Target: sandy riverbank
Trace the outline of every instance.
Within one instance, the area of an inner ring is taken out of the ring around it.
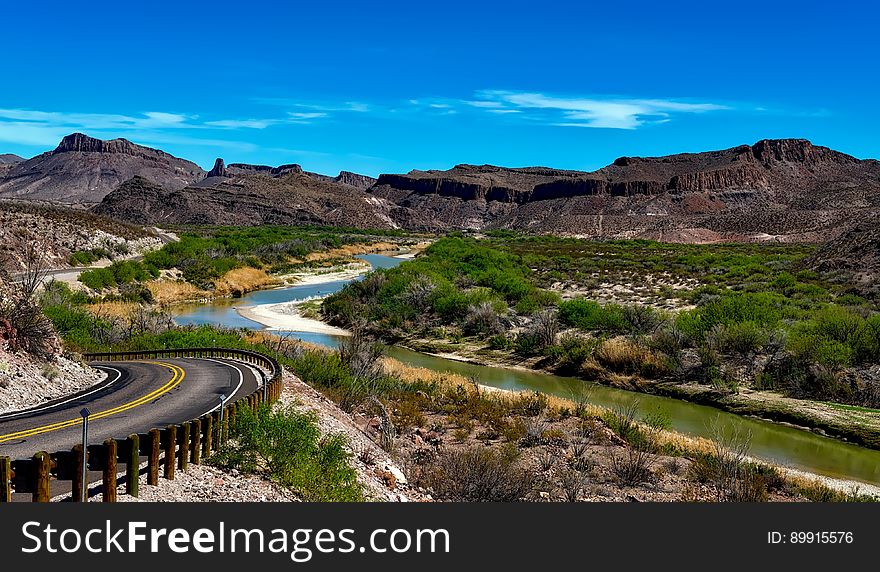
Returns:
[[[236,308],[237,312],[242,316],[265,326],[271,330],[277,330],[334,335],[349,335],[346,330],[330,325],[318,320],[302,316],[299,309],[302,301],[289,302]]]
[[[313,285],[347,280],[351,280],[369,272],[373,267],[367,263],[360,264],[354,263],[341,267],[335,267],[331,270],[320,272],[306,272],[289,274],[278,277],[284,282],[294,286]]]
[[[263,325],[270,330],[278,330],[335,335],[349,335],[346,330],[325,323],[319,320],[305,317],[301,314],[299,306],[307,300],[296,300],[282,303],[237,307],[236,311],[242,316]],[[313,272],[284,275],[281,279],[295,286],[314,285],[352,280],[370,271],[373,266],[366,264],[350,264],[340,268],[318,273]],[[323,297],[308,299],[312,301]]]

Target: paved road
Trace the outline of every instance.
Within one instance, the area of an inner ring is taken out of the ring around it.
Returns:
[[[259,385],[259,375],[245,364],[229,360],[188,358],[184,359],[163,359],[128,362],[97,363],[91,365],[109,374],[103,385],[81,395],[20,412],[0,415],[0,454],[15,458],[28,458],[38,451],[67,451],[80,441],[82,432],[80,410],[86,406],[90,411],[89,444],[99,444],[108,438],[125,439],[129,434],[145,432],[152,428],[191,420],[218,407],[220,394],[235,398],[252,393]]]

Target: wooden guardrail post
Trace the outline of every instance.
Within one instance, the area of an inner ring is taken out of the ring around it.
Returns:
[[[164,478],[170,480],[174,480],[175,466],[175,459],[177,440],[177,428],[173,425],[168,425],[166,429],[165,448],[164,457],[165,455],[164,470]]]
[[[50,498],[50,481],[51,459],[48,453],[42,451],[35,454],[33,458],[34,479],[32,497],[33,502],[49,502]]]
[[[103,484],[103,502],[108,503],[115,503],[117,499],[117,442],[113,439],[108,439],[104,441],[102,450],[104,458],[103,463],[102,486]]]
[[[191,426],[190,422],[186,422],[181,425],[179,453],[179,461],[178,468],[183,471],[186,470],[190,459],[190,436]]]
[[[194,464],[200,464],[201,458],[201,445],[202,447],[201,432],[201,420],[197,419],[192,422],[192,428],[191,459]]]
[[[149,440],[150,442],[148,458],[148,477],[147,481],[150,486],[158,486],[159,461],[160,455],[160,441],[161,441],[159,429],[154,428],[149,431]]]
[[[225,444],[228,440],[230,425],[230,416],[231,406],[223,406],[222,423],[221,428],[220,441],[221,445]]]
[[[12,486],[11,482],[13,477],[11,462],[10,456],[0,457],[0,503],[4,503],[11,502],[12,498]]]
[[[212,454],[213,428],[213,417],[210,413],[204,416],[205,421],[204,426],[204,449],[203,453],[204,457],[208,457]]]
[[[212,414],[212,425],[214,430],[213,441],[213,446],[215,451],[219,451],[222,444],[222,425],[220,421],[220,412],[218,411]]]
[[[72,475],[72,494],[71,498],[73,502],[85,502],[88,500],[83,498],[82,490],[83,486],[83,480],[82,469],[83,463],[88,461],[87,454],[84,450],[82,444],[77,444],[72,449],[71,455],[73,464],[75,465]]]
[[[139,497],[139,480],[140,458],[140,444],[139,435],[135,434],[131,434],[128,438],[127,447],[128,447],[126,459],[126,494],[135,497]]]

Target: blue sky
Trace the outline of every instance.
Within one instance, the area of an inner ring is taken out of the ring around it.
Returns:
[[[516,2],[250,2],[91,2],[83,9],[71,2],[13,3],[4,6],[0,90],[0,151],[30,156],[53,148],[64,134],[79,130],[100,138],[124,137],[209,166],[218,155],[228,162],[301,163],[306,169],[333,174],[343,168],[369,174],[449,167],[457,163],[596,169],[623,155],[652,155],[723,148],[768,137],[803,137],[863,158],[880,156],[876,23],[880,10],[866,3],[772,2]]]

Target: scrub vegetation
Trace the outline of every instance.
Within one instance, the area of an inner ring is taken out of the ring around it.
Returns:
[[[347,327],[363,327],[380,338],[431,351],[455,353],[480,361],[525,364],[597,381],[722,404],[722,399],[744,399],[753,392],[771,392],[790,399],[838,403],[865,408],[869,416],[880,406],[880,377],[874,372],[880,360],[880,317],[877,300],[845,284],[835,283],[808,269],[803,261],[815,250],[811,246],[766,244],[679,245],[642,241],[593,241],[497,232],[481,239],[453,236],[436,241],[423,255],[396,268],[377,271],[325,300],[321,311],[329,321]],[[843,418],[825,428],[872,446],[878,441]],[[757,406],[748,412],[807,425],[817,424],[817,419],[791,411],[763,411]]]

